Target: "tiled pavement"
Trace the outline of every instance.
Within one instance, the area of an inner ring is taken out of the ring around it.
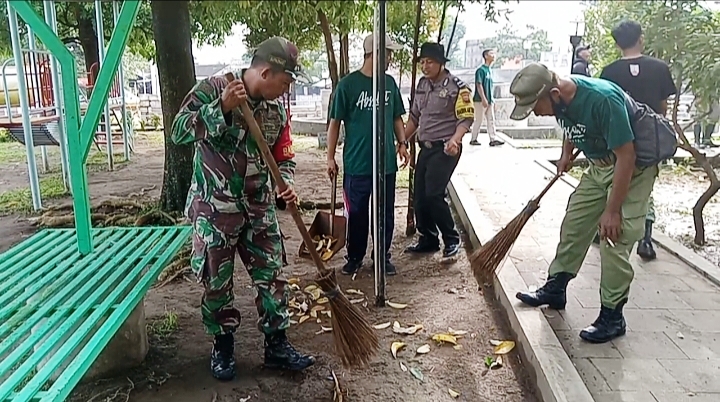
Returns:
[[[634,255],[635,280],[632,285],[630,299],[625,311],[629,330],[626,336],[606,345],[593,345],[582,342],[578,336],[579,330],[595,320],[599,308],[599,252],[593,244],[577,278],[570,283],[568,304],[565,311],[544,310],[545,316],[597,402],[720,402],[720,289],[674,256],[657,247],[658,259],[647,264]],[[527,202],[541,191],[551,174],[533,161],[539,157],[547,157],[549,149],[541,152],[503,147],[489,149],[485,143],[479,147],[465,146],[460,164],[455,174],[463,179],[476,196],[480,207],[496,224],[504,225],[520,212]],[[559,238],[559,228],[572,187],[560,180],[541,202],[541,206],[524,229],[509,256],[529,287],[542,284]]]

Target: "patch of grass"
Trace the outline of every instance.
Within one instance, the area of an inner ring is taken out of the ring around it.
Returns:
[[[0,142],[0,164],[15,163],[23,161],[26,159],[26,153],[25,146],[17,142]]]
[[[0,213],[26,213],[32,211],[33,206],[31,194],[29,186],[28,187],[0,193]],[[61,175],[56,173],[41,177],[39,181],[40,190],[42,199],[45,200],[60,198],[67,195]]]
[[[88,171],[105,171],[108,167],[107,156],[107,152],[101,152],[94,150],[89,153],[86,164]],[[114,165],[116,166],[124,164],[128,162],[125,158],[124,153],[114,153],[113,155]]]
[[[175,312],[166,310],[163,317],[152,321],[147,324],[147,330],[149,335],[159,340],[165,340],[178,330],[178,317]]]
[[[164,136],[164,131],[134,131],[134,139],[141,142],[145,143],[152,147],[163,147],[165,139]]]
[[[409,166],[405,168],[400,170],[399,169],[396,175],[396,188],[409,188],[409,170],[410,172]]]

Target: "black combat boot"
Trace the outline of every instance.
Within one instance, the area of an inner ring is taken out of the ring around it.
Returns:
[[[545,284],[534,292],[518,292],[515,297],[524,303],[533,307],[538,307],[546,305],[555,310],[563,310],[566,305],[566,289],[569,282],[574,276],[571,274],[562,272],[554,275],[549,276]]]
[[[211,370],[213,377],[221,381],[230,381],[235,377],[236,373],[234,351],[234,337],[232,333],[215,336],[213,348],[211,356]]]
[[[653,222],[649,220],[646,220],[645,225],[645,233],[643,238],[638,242],[637,249],[637,253],[643,260],[648,261],[656,259],[656,253],[653,247],[652,240],[652,228]]]
[[[266,335],[265,340],[265,367],[273,369],[280,369],[294,371],[300,371],[314,364],[316,359],[312,356],[300,354],[289,342],[284,331],[271,335]]]
[[[591,343],[605,343],[623,335],[626,333],[626,323],[623,314],[623,308],[627,300],[620,303],[617,307],[613,309],[602,306],[598,317],[594,323],[580,332],[580,337],[584,340]]]

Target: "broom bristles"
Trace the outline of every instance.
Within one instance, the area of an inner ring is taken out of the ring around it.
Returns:
[[[537,209],[537,202],[531,201],[522,212],[518,215],[490,240],[473,253],[470,258],[471,267],[474,275],[479,285],[483,284],[486,278],[498,268],[504,260],[526,224],[532,215]]]
[[[379,348],[379,340],[376,333],[364,316],[347,298],[338,288],[334,271],[325,276],[318,278],[317,283],[328,297],[331,310],[331,321],[335,350],[344,366],[364,366],[368,364]]]

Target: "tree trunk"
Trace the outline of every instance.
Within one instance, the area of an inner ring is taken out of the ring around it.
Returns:
[[[325,42],[329,72],[332,84],[331,88],[331,92],[328,104],[326,124],[326,130],[329,126],[330,120],[330,110],[331,112],[335,93],[339,80],[338,64],[335,55],[330,25],[327,17],[323,11],[318,10],[318,17]]]
[[[349,74],[350,67],[349,64],[349,34],[342,34],[340,42],[340,66],[339,77],[340,79]]]
[[[156,61],[158,69],[165,139],[165,159],[163,183],[160,206],[163,211],[183,211],[191,181],[192,171],[193,145],[177,145],[170,140],[173,121],[185,96],[196,83],[192,47],[191,24],[188,1],[161,1],[153,0],[151,4],[152,12],[152,21],[156,50]]]
[[[97,35],[96,36],[94,20],[91,18],[82,18],[82,16],[78,22],[78,38],[84,54],[85,64],[85,72],[89,73],[91,68],[94,64],[99,62],[99,51]],[[94,77],[95,80],[98,77]]]

